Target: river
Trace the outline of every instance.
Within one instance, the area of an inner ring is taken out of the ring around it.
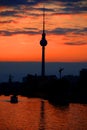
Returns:
[[[19,96],[18,95],[19,102],[15,104],[10,103],[10,96],[2,96],[4,95],[0,96],[0,130],[87,130],[87,105],[81,104],[69,104],[69,106],[64,106],[58,107],[60,106],[54,106],[47,101],[48,100],[44,100],[37,98],[30,98]]]

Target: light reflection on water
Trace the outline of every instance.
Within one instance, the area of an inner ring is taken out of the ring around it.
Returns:
[[[19,102],[16,104],[12,104],[9,102],[10,98],[9,96],[0,96],[0,130],[86,130],[87,128],[87,105],[75,104],[71,104],[67,107],[56,107],[50,104],[49,103],[48,101],[35,98],[28,98],[19,96]]]

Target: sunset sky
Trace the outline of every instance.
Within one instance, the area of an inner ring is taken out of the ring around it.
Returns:
[[[46,61],[57,62],[87,62],[87,1],[85,0],[0,0],[0,61],[41,61],[41,49],[40,42],[42,35],[42,16],[43,4],[45,4],[46,19],[46,38],[48,42],[48,44],[46,47]]]

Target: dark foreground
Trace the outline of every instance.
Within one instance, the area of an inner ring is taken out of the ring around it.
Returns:
[[[48,100],[50,102],[55,105],[59,104],[60,105],[68,105],[70,103],[87,103],[87,74],[86,76],[82,76],[82,74],[78,77],[72,77],[74,76],[68,77],[64,77],[60,79],[57,79],[56,76],[47,76],[43,77],[35,75],[27,75],[27,76],[23,78],[23,82],[12,82],[10,78],[8,83],[1,83],[0,86],[0,95],[20,95],[28,97],[37,97]]]

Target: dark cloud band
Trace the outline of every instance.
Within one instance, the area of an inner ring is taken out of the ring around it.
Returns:
[[[83,34],[87,33],[87,28],[80,29],[72,28],[56,28],[53,30],[47,32],[49,33],[59,35],[60,35],[64,34],[62,35],[70,33],[77,34]]]
[[[62,35],[66,35],[70,33],[79,35],[82,34],[80,35],[84,34],[83,35],[87,34],[87,28],[79,29],[65,28],[56,28],[56,29],[49,31],[46,32],[49,34]],[[2,30],[0,31],[0,35],[7,36],[9,36],[17,34],[41,34],[41,31],[36,28],[24,28],[24,30],[19,30],[21,31],[17,30],[19,31],[15,30],[17,31],[8,31]]]
[[[47,7],[45,8],[46,12],[50,12],[54,14],[59,14],[57,13],[62,14],[69,14],[82,13],[87,12],[87,1],[85,0],[53,0],[55,1],[51,0],[43,0],[45,1],[41,0],[32,0],[34,1],[30,0],[0,0],[0,6],[10,7],[12,6],[14,8],[13,11],[8,11],[10,10],[6,11],[3,12],[2,10],[0,13],[0,16],[5,16],[3,17],[8,16],[14,16],[18,17],[21,16],[17,14],[21,12],[20,11],[22,12],[23,11],[23,7],[29,11],[33,10],[36,11],[34,10],[42,11],[43,8],[39,8],[38,5],[38,4],[43,3],[49,4],[49,5],[51,4],[56,5],[56,10],[53,8],[47,8]],[[57,5],[60,6],[60,12],[59,9],[57,9]],[[22,6],[22,10],[21,8]],[[63,7],[65,8],[62,8]],[[36,13],[35,14],[36,16]]]

